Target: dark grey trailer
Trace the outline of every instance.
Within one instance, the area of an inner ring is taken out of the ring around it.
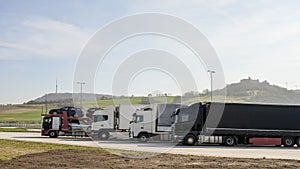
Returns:
[[[249,144],[249,140],[253,138],[279,138],[282,140],[282,144],[286,146],[292,146],[296,143],[300,147],[300,105],[294,105],[252,104],[230,103],[196,103],[187,108],[183,108],[176,112],[177,116],[174,126],[174,139],[182,141],[184,144],[191,145],[196,143],[218,143],[227,145],[244,144]],[[219,118],[212,118],[210,117],[221,117]]]
[[[172,116],[176,110],[177,109],[181,107],[181,105],[179,104],[157,104],[157,110],[156,127],[156,131],[159,132],[169,131],[169,130],[174,122],[174,117]]]

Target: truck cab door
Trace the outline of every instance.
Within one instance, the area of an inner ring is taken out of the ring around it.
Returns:
[[[61,124],[60,119],[60,117],[52,117],[52,129],[55,130],[59,130],[60,128],[60,122]]]
[[[142,123],[143,125],[143,130],[148,132],[150,133],[154,132],[155,129],[154,125],[155,121],[153,121],[152,112],[152,110],[148,111],[145,111],[143,115],[144,118]]]

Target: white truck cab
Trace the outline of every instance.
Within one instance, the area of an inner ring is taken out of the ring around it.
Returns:
[[[129,133],[129,137],[132,139],[137,137],[139,141],[144,142],[148,141],[151,138],[157,140],[170,140],[171,138],[172,124],[174,123],[174,119],[172,115],[173,115],[177,108],[181,107],[180,106],[179,104],[155,104],[140,109],[135,112],[132,117],[132,121],[130,122]]]
[[[150,136],[149,137],[149,133],[152,133],[153,127],[156,124],[153,124],[153,121],[155,117],[153,117],[154,115],[153,111],[151,107],[146,107],[148,108],[143,108],[138,110],[134,113],[132,117],[132,121],[130,123],[130,128],[129,126],[130,134],[130,138],[138,138],[142,141],[144,142],[147,141]]]
[[[93,115],[92,132],[93,137],[97,137],[102,140],[106,140],[111,137],[117,137],[124,138],[128,139],[128,135],[129,125],[132,115],[138,109],[145,106],[146,105],[127,105],[123,104],[125,105],[119,105],[115,107],[114,106],[110,106],[105,108],[104,109],[95,111]]]
[[[105,109],[95,111],[93,115],[92,130],[92,132],[93,136],[97,136],[98,137],[102,140],[106,140],[110,137],[109,132],[114,131],[114,107],[112,106],[111,106],[104,108]]]

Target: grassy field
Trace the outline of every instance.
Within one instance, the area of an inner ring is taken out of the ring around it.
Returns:
[[[0,132],[40,132],[40,129],[41,127],[39,123],[37,126],[24,128],[15,128],[11,127],[13,128],[2,127],[0,128]]]
[[[28,132],[28,130],[24,128],[0,128],[0,132]]]
[[[7,113],[0,113],[0,121],[5,123],[6,122],[10,122],[10,123],[14,122],[18,123],[36,123],[40,122],[41,116],[40,117],[41,111],[37,110],[28,110],[30,111],[25,111],[21,113],[5,112]]]
[[[23,105],[17,105],[1,106],[0,109],[0,123],[36,123],[36,124],[40,123],[41,118],[40,114],[44,111],[45,114],[45,105],[41,104],[31,105],[21,104]],[[97,100],[97,103],[96,103],[98,107],[105,107],[110,105],[127,104],[145,104],[148,102],[147,98],[143,97],[132,97],[128,98],[114,99],[101,100]],[[165,97],[151,97],[150,103],[173,103],[177,101],[175,96],[169,96]],[[207,96],[203,96],[205,97],[198,97],[186,100],[183,100],[183,104],[190,104],[202,101],[209,101],[211,97]],[[243,102],[242,100],[235,98],[229,97],[231,98],[226,98],[227,103],[228,102]],[[89,102],[84,102],[83,104],[86,109],[95,106],[95,103]],[[57,104],[49,104],[48,107],[48,111],[52,108],[57,108]],[[223,99],[221,98],[216,97],[213,99],[219,100]]]
[[[10,140],[0,139],[0,160],[7,160],[20,156],[28,154],[43,152],[46,152],[52,150],[67,150],[71,149],[82,150],[95,150],[104,151],[100,148],[98,148],[79,146],[64,145],[56,144],[39,143],[35,142],[18,141]]]
[[[44,110],[44,114],[45,112],[45,105],[41,104],[31,105],[21,104],[23,105],[17,105],[1,106],[0,109],[0,123],[40,123],[42,111]],[[109,105],[128,104],[141,104],[145,102],[145,98],[141,97],[131,97],[133,98],[112,99],[102,100],[98,100],[97,103],[98,107],[105,107]],[[171,96],[169,96],[165,98],[155,97],[152,98],[154,102],[162,102],[173,103],[175,99],[175,97]],[[83,104],[85,108],[93,107],[93,103],[89,102],[84,102]],[[57,108],[57,104],[49,104],[48,107],[48,111],[52,108]],[[42,109],[43,106],[44,108],[44,109]]]

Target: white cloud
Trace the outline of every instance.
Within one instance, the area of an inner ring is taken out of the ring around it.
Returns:
[[[47,18],[33,18],[24,20],[19,23],[10,29],[2,32],[0,37],[5,37],[5,33],[9,35],[8,38],[0,38],[0,60],[13,60],[17,59],[38,58],[43,57],[52,58],[73,57],[78,55],[85,42],[86,42],[91,34],[90,32],[74,25],[54,20]]]

